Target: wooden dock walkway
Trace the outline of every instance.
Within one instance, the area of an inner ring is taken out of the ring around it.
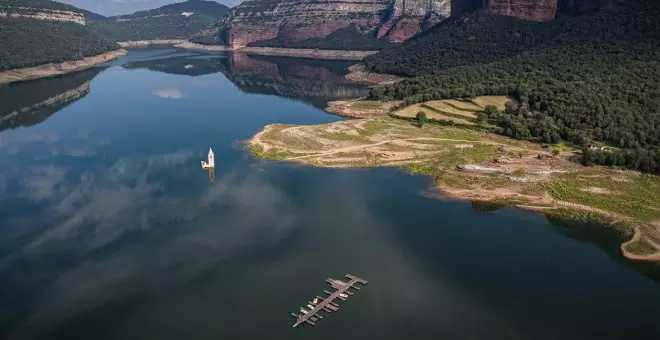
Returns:
[[[315,297],[322,301],[319,301],[310,312],[300,314],[292,313],[292,316],[296,317],[296,321],[293,325],[294,328],[301,324],[306,323],[313,326],[317,320],[324,318],[318,313],[322,310],[328,313],[338,311],[340,307],[333,301],[336,299],[346,300],[348,296],[352,296],[354,293],[348,290],[351,288],[358,290],[361,288],[357,284],[365,285],[368,281],[365,280],[350,274],[344,276],[350,280],[347,282],[329,278],[326,281],[337,291],[331,292],[324,290],[324,292],[330,295],[323,300],[320,296]],[[342,296],[343,293],[346,296]]]

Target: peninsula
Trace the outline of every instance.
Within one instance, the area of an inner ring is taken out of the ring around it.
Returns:
[[[660,177],[629,170],[598,166],[592,167],[583,166],[571,160],[581,152],[577,149],[563,144],[543,145],[510,138],[493,133],[488,123],[478,122],[477,112],[488,104],[502,107],[507,97],[476,97],[472,101],[444,100],[416,104],[392,111],[389,115],[310,126],[300,126],[281,124],[269,125],[247,142],[252,154],[259,158],[300,163],[321,167],[344,168],[377,167],[401,167],[414,174],[422,174],[430,177],[437,192],[453,198],[513,206],[534,210],[557,217],[607,225],[619,231],[622,239],[621,252],[628,259],[655,261],[660,260],[660,192]],[[373,111],[378,102],[367,102],[352,108]],[[422,111],[430,122],[418,122],[415,117]],[[381,104],[390,107],[391,103]]]

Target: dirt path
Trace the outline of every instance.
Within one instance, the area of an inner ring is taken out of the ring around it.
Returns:
[[[371,144],[363,145],[349,146],[351,147],[336,148],[328,151],[306,155],[300,156],[291,157],[284,160],[295,160],[316,157],[320,157],[339,153],[350,152],[372,147],[378,146],[394,142],[413,141],[417,140],[438,141],[445,141],[460,142],[473,143],[495,145],[506,145],[506,144],[494,142],[482,141],[469,140],[457,139],[435,138],[431,137],[415,137],[417,138],[397,139],[392,139],[379,142]]]

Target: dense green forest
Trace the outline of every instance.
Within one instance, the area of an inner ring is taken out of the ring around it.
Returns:
[[[85,57],[96,55],[120,48],[116,44],[96,35],[84,26],[70,22],[45,21],[20,18],[0,18],[0,66],[0,70],[28,67],[49,63],[55,63],[81,59]]]
[[[390,86],[373,88],[371,95],[372,99],[403,99],[407,103],[446,98],[468,98],[478,95],[509,95],[516,99],[518,105],[510,105],[505,112],[495,114],[488,118],[500,127],[502,133],[515,138],[546,142],[566,141],[585,147],[598,140],[620,149],[617,164],[648,172],[660,173],[660,28],[660,3],[652,0],[629,0],[610,8],[579,16],[562,18],[548,28],[553,32],[545,36],[547,41],[509,48],[524,52],[506,57],[506,47],[494,50],[498,60],[488,63],[472,60],[467,51],[478,49],[477,45],[463,49],[454,49],[455,53],[446,53],[415,42],[420,40],[432,41],[434,35],[449,46],[466,46],[471,45],[448,38],[446,29],[438,28],[402,47],[399,54],[388,51],[368,60],[367,64],[373,70],[414,74],[418,76]],[[418,54],[430,62],[416,64],[400,55]],[[586,162],[607,164],[606,157],[585,155]],[[510,22],[520,24],[519,28],[537,30],[537,26],[518,21]],[[454,58],[463,58],[459,67],[451,67]],[[492,45],[484,44],[482,54],[494,49]]]
[[[293,48],[311,48],[341,50],[378,50],[395,45],[384,39],[377,39],[376,32],[360,32],[356,26],[351,26],[344,29],[338,30],[323,38],[315,38],[297,41],[289,41],[278,38],[275,39],[253,42],[247,45],[249,46],[272,47]]]
[[[457,18],[450,19],[411,39],[404,44],[393,46],[365,59],[365,64],[374,71],[409,76],[423,75],[438,70],[476,63],[488,63],[517,55],[522,52],[545,42],[559,34],[557,22],[538,22],[521,20],[513,17],[490,15],[480,10]]]
[[[186,17],[181,15],[171,15],[156,17],[145,17],[137,18],[126,21],[106,20],[88,21],[87,26],[95,33],[115,41],[144,40],[167,39],[186,39],[203,29],[214,22],[218,19],[196,14],[190,17]]]
[[[208,26],[216,23],[218,19],[229,12],[229,7],[213,1],[190,0],[185,2],[170,4],[156,9],[136,12],[132,14],[97,20],[88,20],[88,25],[95,33],[116,41],[166,39],[187,39]],[[188,16],[181,15],[184,11],[193,14]],[[93,19],[89,15],[85,15],[89,19]]]

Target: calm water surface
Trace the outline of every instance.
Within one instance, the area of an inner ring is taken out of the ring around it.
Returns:
[[[163,48],[132,51],[124,58],[105,67],[67,76],[0,88],[0,339],[310,339],[575,339],[660,339],[660,276],[656,267],[631,263],[618,257],[616,235],[601,228],[552,222],[538,214],[512,209],[488,209],[474,204],[430,198],[428,180],[395,169],[351,170],[320,169],[252,159],[241,144],[268,123],[317,124],[341,119],[319,110],[328,99],[363,96],[369,89],[343,80],[346,63],[227,55],[205,55]],[[371,282],[336,313],[321,320],[315,328],[292,329],[291,313],[326,288],[325,277],[354,273]],[[199,168],[210,145],[216,152],[216,168],[213,174]]]

